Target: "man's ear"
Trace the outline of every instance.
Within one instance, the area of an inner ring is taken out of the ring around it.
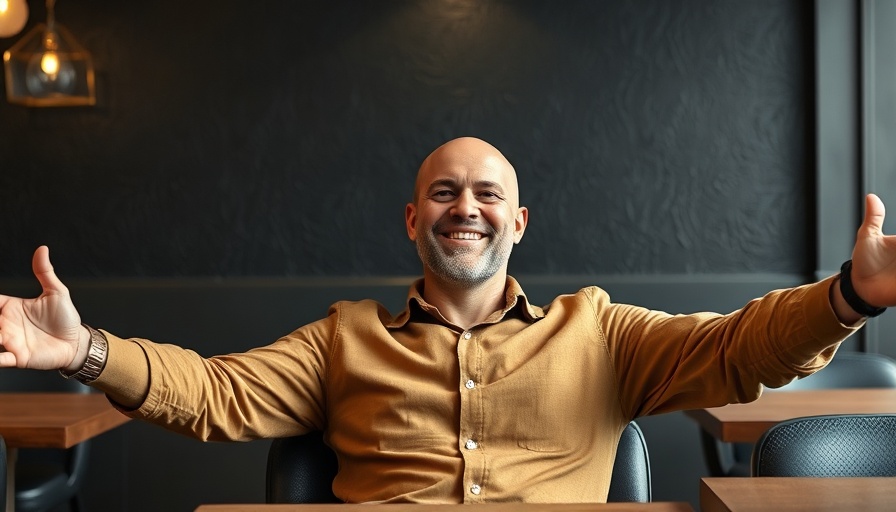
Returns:
[[[406,206],[405,216],[407,233],[410,240],[416,241],[416,208],[414,204],[408,203]]]
[[[525,207],[520,207],[517,212],[515,219],[514,236],[514,243],[517,244],[521,241],[525,230],[528,223],[528,209]]]

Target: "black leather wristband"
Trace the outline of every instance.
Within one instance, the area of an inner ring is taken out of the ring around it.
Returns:
[[[887,307],[875,307],[868,304],[858,296],[853,287],[851,279],[851,271],[852,265],[851,260],[847,260],[841,267],[839,283],[841,294],[849,306],[856,312],[866,317],[876,317],[886,311]]]

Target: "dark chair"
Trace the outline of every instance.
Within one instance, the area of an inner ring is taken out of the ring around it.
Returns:
[[[827,367],[807,377],[792,382],[778,389],[768,389],[764,392],[781,392],[817,389],[854,388],[896,388],[896,361],[884,355],[864,352],[844,352],[836,354]],[[750,463],[754,445],[749,443],[727,443],[719,441],[701,428],[701,440],[704,457],[710,476],[750,476]]]
[[[312,432],[304,435],[273,440],[268,453],[265,494],[267,503],[339,503],[338,499],[332,494],[332,482],[338,468],[336,456],[323,441],[322,432]],[[608,498],[608,502],[649,502],[652,498],[652,490],[649,458],[645,439],[641,430],[635,422],[631,422],[624,430],[619,441]]]
[[[7,503],[7,491],[6,487],[7,477],[7,453],[5,441],[1,435],[0,437],[0,512],[5,512]]]
[[[846,414],[804,417],[788,420],[775,425],[766,431],[756,444],[752,461],[752,476],[851,477],[896,476],[896,414]]]
[[[91,441],[85,441],[69,449],[18,449],[15,473],[15,511],[20,512],[34,512],[55,509],[68,503],[69,511],[76,512],[83,509],[79,495],[87,469],[88,457]],[[0,391],[13,392],[60,392],[83,393],[92,392],[91,388],[73,380],[66,380],[55,372],[15,369],[4,369],[0,374]]]

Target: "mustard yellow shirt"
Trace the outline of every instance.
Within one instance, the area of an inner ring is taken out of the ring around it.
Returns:
[[[853,329],[840,324],[827,298],[832,280],[767,294],[734,313],[675,315],[612,302],[605,291],[594,286],[557,298],[545,308],[532,306],[514,278],[507,278],[506,307],[468,331],[452,325],[421,297],[422,280],[410,288],[406,309],[394,317],[376,301],[342,302],[332,305],[326,318],[302,327],[270,345],[243,353],[204,358],[189,350],[139,339],[124,340],[109,334],[109,362],[97,382],[101,389],[114,389],[130,369],[150,364],[143,405],[128,414],[202,440],[245,440],[291,436],[321,428],[338,457],[340,471],[334,482],[335,495],[348,502],[392,501],[413,502],[604,502],[607,496],[618,437],[627,423],[638,416],[755,400],[763,385],[776,387],[822,368]]]

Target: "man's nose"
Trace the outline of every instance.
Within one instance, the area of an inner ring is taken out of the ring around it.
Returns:
[[[462,218],[478,217],[479,206],[474,194],[469,190],[465,190],[458,195],[450,212],[452,216],[456,216]]]

